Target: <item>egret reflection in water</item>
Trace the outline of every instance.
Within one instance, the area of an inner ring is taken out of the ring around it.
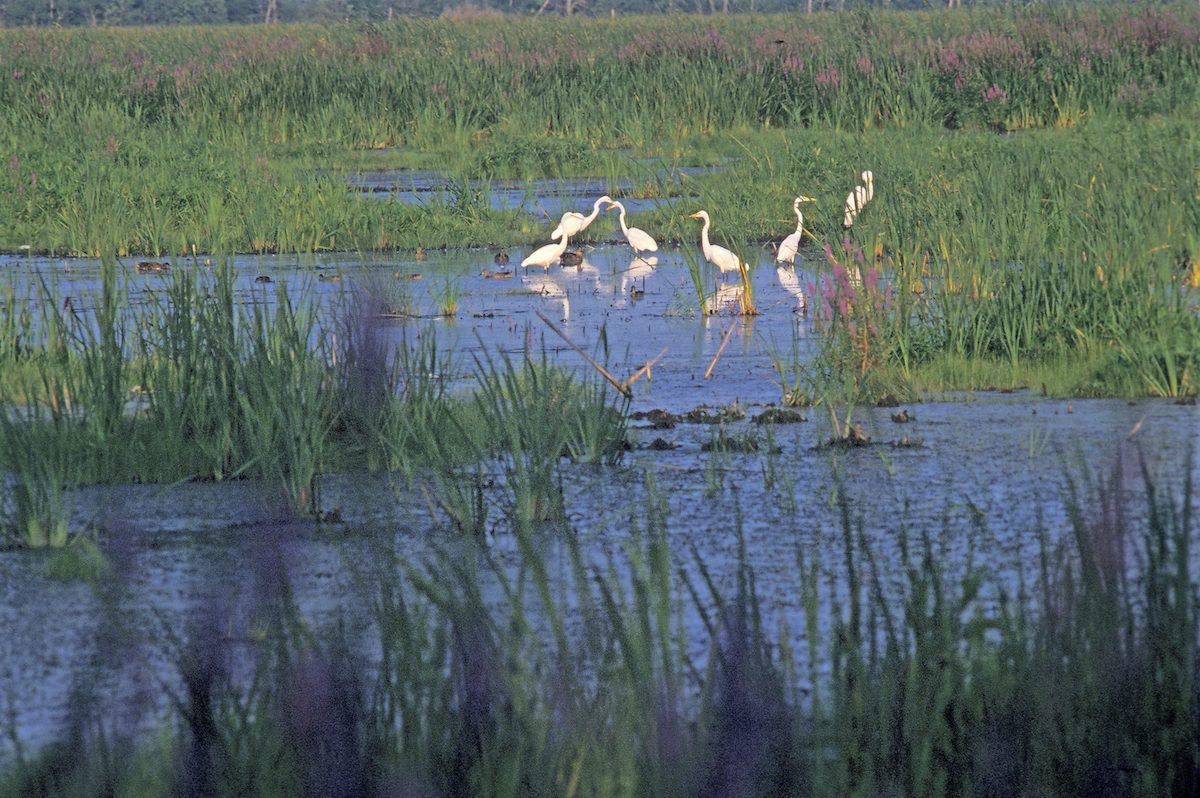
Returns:
[[[600,273],[596,266],[589,261],[585,255],[578,265],[554,270],[547,270],[542,273],[533,272],[522,275],[522,283],[526,288],[546,299],[559,304],[561,309],[560,319],[569,320],[571,313],[571,295],[582,293],[595,294],[599,289]]]
[[[796,300],[795,312],[802,312],[807,310],[807,299],[801,284],[800,276],[792,266],[778,266],[775,271],[781,288]]]

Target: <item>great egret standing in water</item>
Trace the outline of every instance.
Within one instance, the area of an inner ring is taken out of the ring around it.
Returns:
[[[847,197],[845,204],[843,226],[846,229],[850,228],[858,215],[866,204],[873,199],[874,194],[873,173],[869,170],[862,172],[860,177],[866,185],[856,186]]]
[[[576,212],[568,212],[563,215],[559,225],[552,233],[552,238],[557,238],[561,233],[572,237],[587,228],[595,219],[599,213],[601,204],[607,202],[612,202],[611,198],[606,195],[596,199],[590,214],[586,216]]]
[[[530,254],[520,264],[523,268],[533,266],[541,266],[548,271],[551,264],[559,260],[567,248],[569,235],[561,235],[561,241],[557,244],[549,244],[541,247]]]
[[[651,236],[641,229],[628,227],[626,223],[626,211],[622,203],[615,201],[610,201],[608,209],[615,207],[620,209],[619,218],[621,228],[627,240],[635,255],[645,252],[657,252],[658,246],[656,242]]]
[[[706,260],[718,268],[723,275],[728,272],[736,272],[740,270],[741,262],[738,256],[728,249],[710,243],[708,234],[710,226],[710,218],[705,210],[701,210],[690,217],[704,220],[701,234],[701,244],[703,253]]]
[[[800,209],[801,202],[814,202],[814,199],[804,196],[795,197],[793,205],[793,210],[797,218],[797,226],[795,232],[788,236],[780,243],[776,257],[776,262],[793,263],[803,235],[803,215]]]

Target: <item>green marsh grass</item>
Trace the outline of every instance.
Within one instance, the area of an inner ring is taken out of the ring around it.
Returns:
[[[699,19],[432,21],[405,20],[385,25],[179,31],[13,31],[0,34],[13,54],[0,133],[13,152],[0,196],[0,215],[13,221],[0,247],[99,255],[245,251],[386,250],[423,244],[519,244],[538,240],[543,227],[514,211],[491,210],[487,195],[491,179],[600,175],[612,191],[620,179],[651,180],[644,160],[721,166],[721,171],[687,178],[685,192],[712,211],[722,239],[743,254],[790,231],[786,208],[797,191],[817,198],[806,226],[841,253],[840,204],[864,167],[877,173],[878,196],[845,237],[863,253],[881,253],[896,303],[878,340],[888,351],[877,371],[911,379],[934,363],[1008,361],[1018,384],[1052,364],[1090,353],[1097,367],[1065,392],[1185,395],[1196,392],[1195,282],[1175,267],[1194,263],[1200,213],[1189,181],[1200,149],[1191,119],[1200,100],[1196,9],[1084,6],[1023,12],[1000,10]],[[450,191],[423,205],[364,197],[348,190],[337,169],[391,166],[444,169]],[[678,203],[665,203],[631,221],[665,240],[695,240]],[[587,236],[607,237],[609,223]]]
[[[336,411],[333,401],[337,394],[328,341],[317,323],[316,309],[310,302],[297,307],[282,285],[277,289],[274,310],[255,304],[247,324],[246,350],[238,365],[242,367],[238,398],[247,465],[267,482],[282,485],[290,510],[319,517],[321,510],[318,477],[326,466],[326,450]]]
[[[398,780],[436,794],[491,795],[535,789],[553,794],[692,795],[709,785],[726,795],[813,795],[1116,794],[1142,796],[1189,793],[1200,778],[1200,756],[1194,731],[1200,709],[1195,669],[1198,604],[1192,563],[1194,463],[1176,481],[1156,482],[1131,448],[1110,477],[1072,479],[1062,537],[1036,529],[1042,555],[1017,567],[1017,579],[995,582],[970,543],[952,574],[933,530],[899,523],[894,566],[869,543],[843,490],[836,491],[842,517],[839,541],[826,549],[796,547],[797,629],[777,617],[758,587],[737,511],[729,519],[735,570],[719,579],[702,557],[672,555],[673,527],[653,479],[648,477],[620,555],[585,554],[578,536],[521,532],[510,557],[468,540],[443,547],[417,565],[382,543],[376,558],[354,566],[364,605],[372,608],[377,661],[365,665],[342,632],[308,631],[284,583],[265,587],[258,601],[261,630],[244,650],[255,675],[242,681],[222,676],[228,620],[215,610],[200,616],[168,649],[183,682],[176,722],[143,739],[96,731],[77,734],[67,761],[55,749],[23,753],[0,774],[0,795],[93,786],[100,775],[121,794],[160,794],[174,785],[202,783],[219,795],[257,791],[380,794]],[[988,534],[978,515],[961,531],[979,540]],[[700,650],[687,644],[691,633],[705,640]]]
[[[184,254],[194,244],[208,251],[297,251],[534,240],[512,213],[492,211],[463,177],[526,179],[585,172],[611,175],[625,153],[698,163],[748,155],[738,144],[767,131],[886,132],[890,138],[928,131],[1083,128],[1098,120],[1137,120],[1191,115],[1198,97],[1195,8],[1084,6],[1031,11],[995,10],[697,18],[631,17],[613,20],[504,19],[486,22],[402,19],[387,24],[143,30],[8,30],[0,39],[7,61],[0,138],[12,144],[0,211],[10,222],[0,247],[97,254]],[[328,165],[443,168],[462,190],[445,207],[417,208],[359,197],[347,190]],[[856,163],[840,177],[838,205],[863,165]],[[840,160],[846,155],[831,145],[823,152]]]
[[[72,471],[68,456],[72,422],[66,419],[57,419],[48,423],[39,417],[35,409],[24,414],[6,402],[0,420],[0,442],[4,445],[6,470],[4,495],[0,501],[4,509],[0,516],[4,529],[4,538],[28,548],[63,547],[70,540],[72,503],[68,489]]]
[[[461,285],[456,279],[446,278],[440,285],[435,294],[435,299],[439,315],[450,318],[457,316],[461,293]]]
[[[518,363],[479,361],[475,389],[447,392],[457,368],[429,330],[389,344],[395,321],[385,317],[386,298],[367,290],[339,295],[322,311],[313,291],[294,299],[282,281],[243,305],[234,298],[232,262],[221,258],[212,269],[174,269],[145,303],[128,303],[129,287],[145,278],[122,273],[116,261],[106,258],[97,291],[66,304],[45,284],[20,301],[20,317],[37,322],[11,326],[0,396],[5,446],[0,449],[0,472],[6,473],[5,528],[29,546],[63,542],[70,502],[68,485],[131,482],[163,483],[255,477],[279,492],[280,506],[298,516],[326,517],[318,491],[323,472],[392,471],[407,481],[432,472],[446,489],[458,490],[461,476],[469,476],[459,506],[479,505],[480,486],[492,483],[492,468],[510,476],[511,497],[499,500],[515,518],[539,521],[556,515],[560,459],[593,464],[614,464],[624,452],[627,401],[612,398],[604,385],[585,381],[531,355]]]

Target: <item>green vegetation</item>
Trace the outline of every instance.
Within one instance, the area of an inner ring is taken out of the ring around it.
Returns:
[[[1129,484],[1115,477],[1078,494],[1060,546],[1043,530],[1042,555],[1015,592],[970,558],[963,573],[953,577],[942,568],[932,530],[899,529],[900,585],[884,584],[879,553],[851,520],[850,498],[839,492],[843,521],[840,551],[800,550],[793,575],[803,629],[779,623],[744,560],[727,584],[714,580],[701,560],[675,574],[671,567],[672,528],[652,481],[638,495],[646,511],[620,556],[593,563],[570,530],[518,528],[516,552],[505,562],[469,537],[414,567],[382,544],[372,563],[359,565],[360,605],[372,609],[375,661],[365,665],[343,632],[316,633],[300,621],[287,585],[268,579],[251,623],[263,632],[249,646],[227,635],[235,620],[213,609],[169,648],[179,672],[178,723],[136,740],[104,720],[74,723],[71,737],[9,767],[0,779],[0,795],[92,794],[98,784],[120,795],[388,795],[397,786],[431,795],[725,795],[748,796],[1181,795],[1193,792],[1200,777],[1200,698],[1196,678],[1198,586],[1191,568],[1193,471],[1177,485],[1144,484],[1145,506],[1122,506]],[[705,642],[703,657],[688,653],[688,616]],[[235,653],[253,671],[231,679],[228,662]],[[95,712],[82,691],[72,712],[83,719]],[[825,589],[830,568],[846,583],[845,592]],[[560,544],[565,562],[551,566],[548,543]],[[746,544],[736,523],[727,531],[744,556]]]
[[[0,142],[8,170],[0,196],[1,246],[74,253],[190,254],[193,245],[204,251],[302,251],[532,240],[529,222],[480,204],[477,191],[455,191],[453,203],[422,207],[365,200],[349,191],[330,165],[425,166],[476,178],[638,173],[630,159],[650,155],[685,164],[723,162],[734,182],[776,186],[790,202],[789,177],[833,192],[818,195],[829,220],[870,154],[827,144],[799,176],[772,156],[794,134],[815,148],[833,131],[863,132],[866,149],[885,150],[921,131],[1077,127],[1095,120],[1195,115],[1200,57],[1195,8],[1125,10],[1107,6],[1030,12],[988,11],[608,20],[399,21],[377,26],[0,31]],[[786,230],[786,213],[747,187],[739,195],[754,222],[735,229],[750,239]],[[881,194],[958,186],[986,165],[964,161],[906,183],[881,181]],[[1138,134],[1104,138],[1097,155],[1106,156],[1154,144]],[[782,127],[788,135],[770,140],[769,153],[743,144]],[[953,146],[952,139],[921,135],[920,147]],[[1057,149],[1071,138],[1046,145],[1051,158],[1067,160]],[[977,223],[990,225],[1002,208],[991,208]],[[681,237],[676,224],[653,231]]]
[[[1,30],[0,139],[8,170],[0,190],[0,248],[84,254],[378,250],[445,244],[521,244],[544,239],[542,227],[516,211],[494,211],[486,198],[489,179],[599,174],[617,195],[617,178],[632,178],[640,195],[661,197],[658,209],[634,221],[663,240],[696,241],[686,214],[705,206],[714,216],[714,235],[746,253],[749,242],[779,239],[791,225],[786,209],[796,192],[815,196],[807,226],[841,258],[877,257],[885,309],[853,305],[856,329],[824,371],[874,373],[877,386],[895,392],[931,383],[929,364],[1007,362],[1012,388],[1053,364],[1088,362],[1048,389],[1062,394],[1195,393],[1198,341],[1195,288],[1200,281],[1200,206],[1195,187],[1200,148],[1193,120],[1200,109],[1200,14],[1195,7],[1089,7],[945,12],[594,20],[398,20],[389,24],[152,30]],[[447,191],[426,204],[365,197],[346,188],[342,169],[416,166],[445,171]],[[841,245],[841,204],[859,172],[870,167],[880,195]],[[720,164],[721,172],[685,178],[683,200],[653,165]],[[612,218],[589,227],[584,239],[612,237]],[[978,377],[963,372],[940,387],[978,387]],[[448,283],[440,311],[452,315],[457,297]]]
[[[0,548],[43,559],[47,578],[91,580],[112,599],[128,577],[120,554],[74,514],[72,497],[83,484],[256,479],[276,498],[278,535],[329,527],[340,515],[321,494],[322,475],[378,473],[422,500],[444,533],[423,560],[401,558],[385,539],[359,573],[360,606],[372,610],[370,651],[309,629],[279,574],[263,580],[251,634],[232,652],[232,620],[205,609],[172,650],[183,689],[156,737],[80,721],[61,744],[17,756],[0,770],[0,794],[313,795],[1154,795],[1195,793],[1200,777],[1193,466],[1163,482],[1142,469],[1138,508],[1121,480],[1073,492],[1063,529],[1039,529],[1040,562],[1014,564],[1019,583],[989,579],[968,541],[965,569],[950,575],[928,529],[895,529],[899,582],[885,577],[842,489],[824,485],[843,511],[840,552],[799,545],[794,587],[805,628],[791,631],[757,589],[739,524],[693,514],[739,547],[732,587],[711,575],[701,557],[675,571],[672,527],[651,476],[641,490],[616,468],[627,448],[628,399],[531,351],[499,355],[481,341],[470,364],[452,362],[429,329],[416,329],[414,293],[396,279],[328,295],[263,286],[250,304],[235,295],[230,252],[358,251],[545,240],[546,226],[489,204],[489,180],[594,175],[661,202],[632,222],[664,241],[697,241],[696,209],[713,213],[713,237],[744,255],[792,230],[791,197],[805,193],[817,273],[806,293],[820,353],[811,361],[784,345],[771,354],[786,405],[824,404],[836,438],[853,438],[856,407],[885,394],[1025,386],[1060,395],[1194,395],[1200,368],[1200,133],[1200,12],[1194,7],[1088,7],[711,18],[414,20],[319,27],[0,30],[0,249],[100,257],[100,282],[91,296],[62,298],[49,283],[0,288]],[[796,516],[795,475],[778,459],[774,432],[731,429],[714,425],[695,501],[733,490],[725,467],[758,451],[764,481]],[[631,533],[620,553],[585,554],[563,486],[568,467],[619,483]],[[444,172],[447,189],[427,204],[363,196],[347,187],[347,169],[420,168]],[[174,267],[136,304],[119,258],[140,254],[172,259]],[[874,170],[877,197],[844,233],[841,202],[863,168]],[[460,284],[435,273],[430,297],[448,326],[459,309]],[[692,251],[687,267],[699,310],[714,276]],[[720,166],[677,183],[661,166]],[[582,239],[609,238],[616,220],[606,215]]]
[[[96,316],[69,311],[47,291],[22,307],[40,320],[37,334],[4,341],[0,366],[0,470],[14,476],[2,534],[27,547],[62,546],[68,541],[68,485],[99,483],[168,483],[192,479],[225,480],[249,474],[278,489],[282,505],[291,513],[323,519],[332,508],[321,507],[318,476],[329,471],[386,470],[414,479],[432,472],[435,481],[464,467],[498,463],[513,494],[504,515],[519,521],[541,520],[552,514],[560,459],[609,464],[620,458],[625,437],[624,399],[611,401],[603,385],[592,385],[528,355],[516,361],[476,363],[477,390],[460,395],[446,393],[455,370],[427,333],[419,346],[394,348],[383,339],[382,301],[366,292],[340,301],[331,321],[318,316],[316,300],[293,301],[280,283],[270,304],[234,302],[231,267],[219,264],[212,272],[174,269],[152,303],[125,308],[117,263],[106,261]]]

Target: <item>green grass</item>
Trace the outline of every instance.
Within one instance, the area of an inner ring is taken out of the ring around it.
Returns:
[[[1195,7],[1071,8],[835,14],[717,18],[632,17],[615,20],[402,20],[376,25],[98,30],[6,30],[0,36],[7,58],[0,95],[0,138],[9,161],[0,192],[0,215],[9,220],[0,247],[97,254],[262,251],[408,247],[423,244],[516,243],[534,239],[514,215],[460,203],[419,208],[358,198],[347,191],[335,172],[341,166],[420,166],[478,178],[637,174],[630,155],[695,165],[733,156],[761,167],[774,161],[741,150],[741,141],[765,131],[887,132],[887,139],[922,131],[1077,127],[1093,120],[1193,116],[1199,87]],[[831,172],[839,203],[861,166],[856,161],[848,173]],[[831,144],[821,159],[845,153]]]
[[[800,192],[816,198],[805,225],[840,258],[881,254],[882,276],[892,289],[889,308],[856,307],[856,334],[827,349],[826,373],[859,369],[870,393],[935,382],[936,363],[1009,361],[1015,382],[1035,382],[1048,365],[1082,358],[1096,369],[1075,379],[1081,393],[1195,394],[1199,327],[1186,269],[1200,260],[1200,207],[1191,177],[1200,169],[1200,144],[1193,121],[1200,108],[1200,17],[1194,7],[1071,7],[716,18],[628,18],[616,20],[401,20],[383,25],[147,30],[17,30],[0,32],[9,59],[0,92],[0,140],[11,155],[0,187],[1,247],[79,254],[366,251],[441,245],[518,245],[544,239],[544,225],[516,212],[492,210],[485,194],[491,179],[597,174],[613,195],[622,177],[655,194],[669,193],[650,165],[718,164],[723,171],[684,179],[681,198],[631,220],[663,241],[694,243],[698,234],[688,215],[702,206],[714,214],[715,236],[741,252],[791,231],[790,199]],[[449,192],[420,206],[362,197],[347,189],[339,169],[419,167],[445,171]],[[841,204],[864,167],[875,171],[878,195],[842,247]],[[17,310],[0,312],[6,345],[17,347],[24,323]],[[615,222],[607,217],[587,230],[584,240],[612,238]],[[941,387],[976,382],[962,374]],[[453,312],[453,290],[438,305]]]
[[[79,484],[257,478],[277,492],[280,511],[289,516],[326,518],[319,491],[323,472],[390,471],[410,480],[430,475],[451,494],[461,469],[501,469],[514,492],[501,515],[532,521],[553,516],[560,460],[612,464],[624,453],[626,402],[611,399],[606,384],[584,380],[528,353],[517,361],[477,362],[475,389],[447,393],[457,369],[428,330],[417,336],[414,346],[385,344],[390,322],[380,317],[389,299],[371,291],[342,295],[327,317],[312,292],[293,300],[280,284],[266,302],[243,304],[234,299],[231,263],[221,260],[211,271],[174,269],[149,303],[126,304],[126,280],[107,259],[94,315],[63,312],[50,291],[34,295],[26,308],[41,321],[37,334],[8,341],[0,365],[0,472],[10,475],[0,528],[7,539],[30,547],[65,545],[70,533],[70,487]]]
[[[485,544],[456,543],[413,565],[383,544],[371,562],[354,564],[362,605],[371,607],[376,663],[364,665],[343,632],[318,633],[305,626],[285,584],[261,589],[252,642],[235,644],[251,673],[228,679],[223,663],[227,619],[202,613],[167,647],[183,685],[172,721],[155,734],[132,736],[99,719],[42,751],[22,753],[0,773],[0,795],[85,792],[100,784],[122,795],[157,795],[191,785],[209,794],[381,794],[398,782],[435,794],[692,795],[709,788],[730,796],[1190,794],[1199,780],[1196,581],[1192,569],[1194,463],[1175,482],[1154,482],[1146,471],[1072,480],[1063,529],[1034,529],[1042,546],[1038,562],[1016,564],[1017,581],[994,581],[969,545],[953,575],[943,564],[933,529],[899,526],[895,532],[898,582],[884,581],[884,564],[852,517],[851,498],[838,489],[842,542],[821,549],[798,546],[794,578],[801,629],[789,628],[757,587],[737,513],[728,530],[739,566],[722,580],[699,557],[676,571],[672,524],[652,479],[646,479],[621,552],[590,560],[573,534],[515,529],[516,548],[498,556]],[[946,521],[968,535],[987,535],[980,521]],[[80,692],[75,717],[95,711]],[[690,654],[689,634],[701,637],[703,655]],[[555,555],[545,554],[546,536],[555,535]],[[831,571],[845,590],[828,589]],[[1144,498],[1129,506],[1131,486]]]

